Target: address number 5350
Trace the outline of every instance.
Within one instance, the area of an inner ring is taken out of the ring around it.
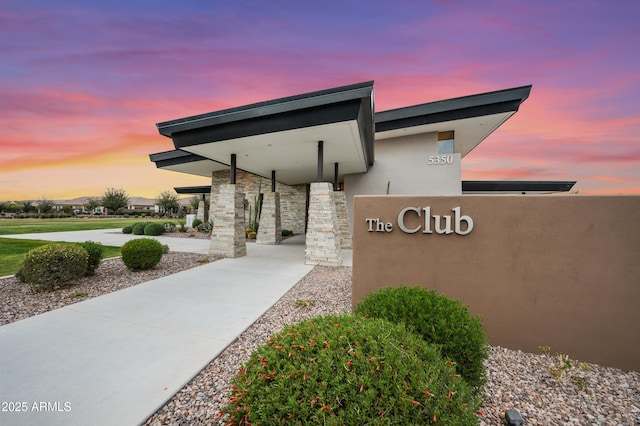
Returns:
[[[428,157],[428,160],[427,165],[449,165],[453,164],[454,160],[454,159],[453,155],[433,155]]]

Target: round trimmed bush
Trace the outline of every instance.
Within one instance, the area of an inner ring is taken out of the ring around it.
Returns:
[[[132,234],[135,235],[144,235],[144,230],[148,222],[137,222],[139,223],[135,223],[132,227]]]
[[[132,225],[128,225],[124,227],[123,226],[122,233],[127,234],[132,234],[133,228],[133,226]]]
[[[164,233],[165,229],[164,225],[161,224],[156,222],[152,222],[147,224],[144,229],[144,235],[149,236],[158,236]]]
[[[488,358],[488,339],[480,318],[472,317],[466,306],[462,305],[460,301],[450,299],[431,290],[420,287],[402,287],[386,288],[365,297],[356,307],[354,313],[361,315],[381,318],[398,323],[403,323],[410,330],[415,332],[428,342],[440,348],[443,357],[456,363],[456,371],[479,392],[485,382],[485,368],[483,362]]]
[[[82,243],[82,247],[87,251],[88,256],[87,267],[84,275],[90,276],[94,275],[96,270],[99,266],[104,252],[104,246],[100,243],[91,241],[87,241]]]
[[[175,224],[171,222],[165,222],[163,226],[164,226],[164,228],[165,232],[170,233],[176,232],[177,230],[177,228]]]
[[[468,425],[479,423],[476,413],[481,400],[474,395],[470,386],[455,373],[455,369],[441,358],[437,350],[401,325],[382,320],[349,315],[331,315],[306,320],[298,324],[286,326],[283,331],[272,336],[268,342],[254,351],[232,380],[232,391],[228,403],[221,411],[226,424],[329,424],[333,425],[382,424],[388,425],[407,424],[445,424]]]
[[[85,249],[79,246],[75,246],[59,244],[49,244],[31,250],[26,254],[24,262],[16,274],[16,277],[23,282],[29,283],[34,291],[49,291],[70,285],[74,279],[83,277],[87,270],[87,266],[89,255]]]
[[[200,225],[203,223],[202,220],[196,218],[196,219],[193,220],[192,223],[191,227],[194,229],[195,229]]]
[[[161,243],[154,239],[146,238],[136,238],[138,239],[133,239],[124,244],[121,249],[122,259],[127,268],[134,271],[151,269],[159,263],[163,254],[163,247]]]

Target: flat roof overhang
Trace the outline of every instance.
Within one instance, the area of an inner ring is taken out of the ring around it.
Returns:
[[[494,194],[498,193],[505,194],[544,194],[564,192],[570,191],[576,183],[576,181],[462,181],[462,194]]]
[[[570,191],[576,183],[576,181],[462,181],[462,194],[544,194],[564,192]],[[211,185],[203,186],[179,187],[173,189],[179,194],[209,194],[211,191]]]
[[[433,132],[439,132],[454,131],[455,146],[454,151],[464,157],[510,117],[518,111],[520,104],[528,98],[532,85],[444,100],[375,113],[376,140],[380,140]]]
[[[155,163],[157,168],[206,177],[211,178],[213,172],[228,169],[227,165],[196,155],[180,150],[172,150],[148,155],[151,161]]]
[[[207,185],[203,186],[180,187],[174,187],[174,191],[178,194],[192,194],[197,195],[210,194],[211,190],[211,185]]]
[[[374,160],[373,85],[371,81],[362,83],[268,101],[160,123],[156,125],[160,134],[172,138],[176,150],[151,155],[151,160],[160,168],[210,177],[212,172],[229,168],[232,154],[236,154],[238,169],[269,178],[273,169],[278,182],[291,185],[315,182],[317,178],[318,142],[323,140],[323,161],[326,181],[334,181],[334,163],[338,163],[340,179],[346,174],[366,172]]]

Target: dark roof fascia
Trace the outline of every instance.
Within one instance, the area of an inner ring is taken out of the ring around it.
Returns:
[[[211,191],[211,185],[207,186],[203,186],[181,187],[174,187],[175,192],[179,194],[209,194]]]
[[[477,192],[520,192],[524,193],[529,192],[569,192],[576,183],[576,181],[462,181],[462,193]]]
[[[236,122],[271,115],[285,113],[297,110],[312,108],[328,104],[372,97],[373,90],[373,81],[350,85],[271,100],[199,115],[163,122],[156,124],[160,134],[170,137],[175,133],[232,122]]]
[[[173,139],[174,145],[177,149],[195,145],[250,136],[352,120],[357,120],[366,164],[372,165],[374,161],[373,81],[361,83],[288,97],[166,122],[156,124],[160,133]]]
[[[375,114],[375,131],[380,132],[416,126],[502,113],[509,112],[517,112],[521,103],[528,98],[532,85],[513,88],[450,99],[379,112]]]
[[[198,155],[179,150],[174,150],[151,154],[149,156],[151,161],[155,163],[157,168],[167,167],[182,164],[193,162],[202,161],[215,161]]]

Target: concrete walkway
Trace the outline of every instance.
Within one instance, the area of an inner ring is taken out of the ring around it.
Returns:
[[[295,236],[277,246],[247,245],[248,256],[221,260],[0,327],[0,425],[134,425],[143,422],[177,392],[313,268],[304,264],[304,236]],[[107,245],[121,245],[132,236],[111,234],[112,230],[20,235],[12,238],[34,238],[61,241],[97,241]],[[155,237],[175,251],[207,252],[209,240]],[[345,265],[350,263],[350,251],[345,251]]]

